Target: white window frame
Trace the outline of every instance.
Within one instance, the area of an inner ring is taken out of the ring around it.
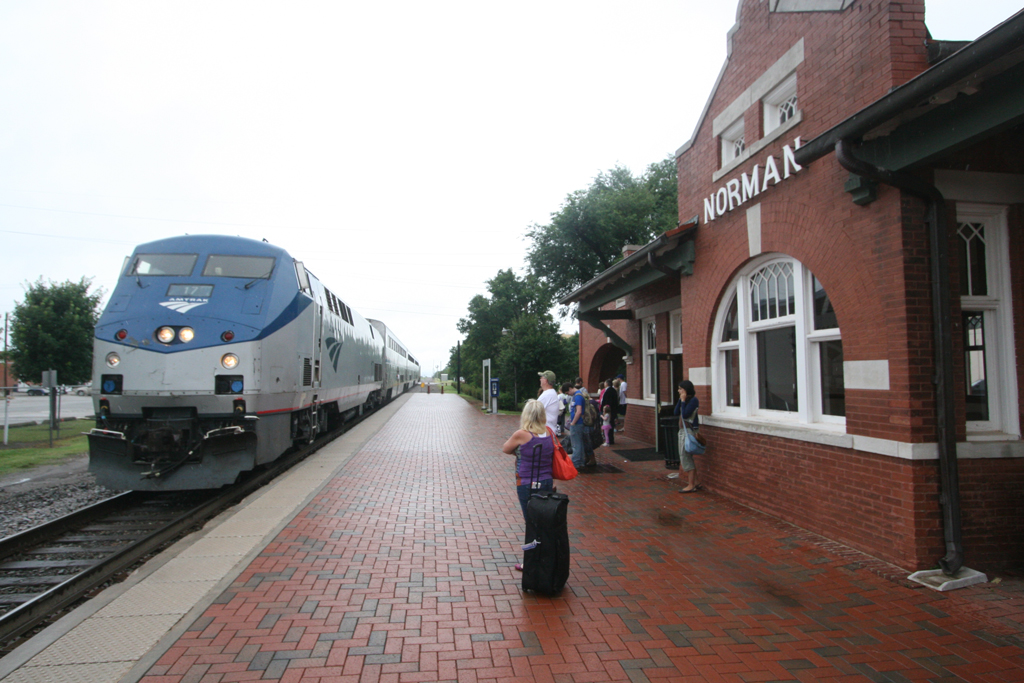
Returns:
[[[747,145],[745,140],[744,119],[741,117],[727,127],[722,133],[720,137],[721,143],[721,167],[725,166],[737,159],[741,158],[744,154]],[[736,146],[738,140],[743,140],[744,150],[737,153]]]
[[[669,339],[670,353],[675,354],[682,354],[682,309],[670,312],[669,321]]]
[[[782,105],[791,98],[797,96],[797,80],[795,71],[762,99],[763,109],[764,132],[765,136],[785,123],[780,121]],[[797,107],[788,121],[796,117],[799,112],[799,98],[796,102]]]
[[[740,396],[741,406],[728,406],[729,387],[726,374],[728,364],[724,360],[726,351],[739,351],[741,360],[746,354],[746,335],[741,333],[736,341],[721,341],[728,312],[734,297],[737,297],[737,319],[741,316],[748,315],[749,302],[742,300],[734,281],[723,301],[714,330],[711,370],[713,381],[713,413],[724,414],[739,417],[745,415],[743,407],[748,403],[742,382],[745,372],[740,361],[739,371],[741,376]]]
[[[652,316],[641,320],[641,337],[643,357],[643,396],[645,400],[655,400],[654,387],[654,374],[657,370],[656,354],[657,352],[656,344],[652,348],[649,344],[649,337],[648,330],[649,326],[654,326],[655,343],[656,341],[656,318]]]
[[[981,440],[988,436],[1002,435],[1020,438],[1020,430],[1017,393],[1017,368],[1014,343],[1007,221],[1005,206],[957,203],[957,223],[982,223],[985,227],[987,283],[988,296],[961,296],[961,310],[980,310],[984,312],[985,341],[987,366],[985,375],[989,400],[989,421],[966,421],[967,440]]]
[[[711,361],[712,395],[712,414],[779,424],[798,424],[845,431],[846,418],[821,414],[821,376],[819,342],[842,339],[839,328],[817,331],[813,330],[813,287],[812,272],[795,259],[779,254],[768,254],[751,261],[733,280],[722,298],[713,329]],[[795,327],[798,409],[792,412],[759,408],[756,334],[765,330]],[[752,323],[750,307],[750,276],[771,263],[789,262],[793,269],[795,313]],[[739,350],[740,406],[727,406],[727,396],[725,351]],[[726,317],[734,296],[737,297],[737,316],[739,328],[739,340],[721,343]]]
[[[802,290],[807,298],[808,305],[803,310],[807,332],[806,337],[808,349],[808,359],[811,378],[809,399],[811,399],[811,421],[817,423],[846,426],[846,416],[835,416],[822,413],[822,378],[821,357],[819,344],[823,342],[836,341],[841,341],[841,332],[839,327],[819,331],[814,329],[813,273],[807,268],[802,268],[804,273]]]

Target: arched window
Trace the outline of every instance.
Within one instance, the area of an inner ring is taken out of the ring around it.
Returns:
[[[712,359],[714,414],[789,422],[845,424],[845,401],[842,342],[835,311],[822,284],[797,260],[775,256],[754,261],[730,284],[716,321]]]

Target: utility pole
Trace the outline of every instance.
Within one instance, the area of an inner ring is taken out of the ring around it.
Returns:
[[[8,381],[8,323],[9,313],[5,313],[4,330],[4,380],[3,384],[4,398],[4,429],[3,442],[6,447],[8,445],[9,427],[9,413],[10,391]]]

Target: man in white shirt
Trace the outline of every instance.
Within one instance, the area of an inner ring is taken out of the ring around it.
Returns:
[[[556,377],[553,371],[543,371],[538,373],[540,380],[540,384],[542,391],[538,399],[544,407],[546,412],[546,425],[554,432],[557,426],[557,421],[561,406],[557,393],[554,387],[556,381]]]

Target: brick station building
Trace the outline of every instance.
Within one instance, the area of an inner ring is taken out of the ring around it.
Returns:
[[[855,0],[740,0],[727,58],[691,139],[677,151],[680,226],[645,245],[626,247],[624,258],[562,301],[579,304],[581,373],[590,387],[626,368],[629,385],[626,435],[663,446],[656,413],[670,411],[677,379],[688,378],[696,385],[708,453],[698,458],[698,478],[713,491],[909,569],[970,567],[991,570],[1024,566],[1024,442],[1020,440],[1024,385],[1017,365],[1024,346],[1024,88],[1024,11],[970,44],[935,41],[926,30],[923,1]]]

